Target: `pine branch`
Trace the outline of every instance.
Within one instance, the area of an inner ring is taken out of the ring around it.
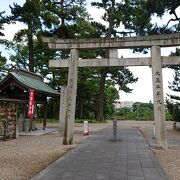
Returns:
[[[162,30],[162,32],[167,28],[170,22],[175,21],[180,21],[180,18],[176,18],[174,19],[170,19],[166,25]]]

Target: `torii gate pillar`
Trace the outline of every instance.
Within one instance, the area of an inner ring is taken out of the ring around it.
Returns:
[[[151,49],[152,67],[152,75],[153,91],[154,109],[154,115],[155,125],[156,135],[157,145],[166,149],[167,147],[166,133],[165,122],[165,109],[164,105],[163,88],[162,69],[161,53],[160,48],[159,46],[152,46]]]
[[[61,91],[60,104],[59,119],[59,133],[61,137],[64,137],[65,129],[65,123],[66,113],[66,109],[67,93],[67,86],[61,86]]]
[[[66,109],[65,120],[65,124],[64,135],[63,144],[67,145],[68,144],[72,144],[73,142],[73,135],[74,131],[73,130],[74,126],[75,114],[76,98],[77,84],[78,60],[79,56],[78,55],[78,50],[76,49],[71,49],[71,56],[70,60],[68,76],[68,80],[66,100]]]

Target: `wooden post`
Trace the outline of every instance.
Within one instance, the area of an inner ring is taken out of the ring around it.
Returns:
[[[78,58],[78,50],[76,49],[72,49],[71,52],[71,59],[69,68],[68,79],[67,93],[66,108],[65,124],[65,128],[64,135],[63,144],[72,144],[73,142],[73,132],[75,116],[76,97],[77,86],[77,82]]]
[[[163,89],[162,69],[161,55],[160,48],[159,46],[153,46],[151,47],[152,65],[152,72],[153,90],[154,107],[154,111],[155,129],[156,133],[157,145],[164,148],[167,148],[166,132],[165,125],[165,113]]]
[[[46,124],[47,116],[47,100],[44,104],[44,112],[43,125],[43,130],[47,129],[46,128]]]
[[[18,133],[19,129],[19,119],[17,122],[17,112],[18,106],[17,108],[17,103],[15,103],[15,120],[14,124],[15,128],[15,133],[14,131],[15,135],[14,133],[14,138],[18,138],[19,136],[19,131]]]

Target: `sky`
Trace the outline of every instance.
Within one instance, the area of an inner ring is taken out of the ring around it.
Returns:
[[[121,91],[119,93],[120,97],[120,101],[148,102],[151,101],[153,102],[152,85],[152,79],[151,68],[147,67],[141,67],[138,66],[134,67],[129,67],[129,68],[133,73],[135,77],[138,77],[138,82],[128,86],[133,89],[132,93],[125,93]],[[163,69],[163,79],[164,97],[166,97],[166,94],[174,94],[168,87],[169,82],[173,82],[173,71],[170,69]],[[12,40],[15,33],[20,29],[24,28],[24,25],[20,23],[16,23],[18,24],[10,25],[5,25],[4,28],[5,38],[9,40]],[[89,0],[88,3],[87,9],[88,11],[95,20],[105,24],[102,20],[101,17],[103,13],[103,10],[92,7],[90,5],[91,0]],[[0,11],[6,11],[7,14],[10,14],[9,3],[11,6],[14,2],[20,5],[21,5],[26,1],[24,0],[5,0],[1,1]],[[147,55],[137,53],[133,54],[131,50],[128,50],[122,49],[118,51],[119,57],[123,56],[124,58],[127,57],[150,57],[150,53],[146,54]],[[151,21],[156,22],[159,24],[163,24],[167,23],[167,19],[173,18],[169,15],[167,13],[164,19],[159,19],[155,17]],[[170,53],[175,51],[175,48],[162,48],[161,51],[161,55],[164,56],[168,56]],[[3,49],[2,54],[3,55],[7,56],[7,53]],[[178,12],[180,15],[180,9],[179,7]]]

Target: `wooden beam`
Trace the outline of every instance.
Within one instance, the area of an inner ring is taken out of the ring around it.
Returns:
[[[43,42],[47,42],[50,49],[77,49],[81,49],[110,48],[115,48],[119,49],[130,48],[146,48],[154,46],[166,47],[179,46],[180,44],[180,33],[173,33],[175,34],[156,35],[137,37],[129,37],[109,38],[104,38],[78,39],[64,39],[50,38],[44,37],[42,38]]]
[[[78,62],[78,67],[98,67],[123,66],[150,66],[151,64],[151,58],[147,57],[148,58],[122,58],[114,59],[116,58],[106,59],[79,59]],[[180,65],[180,57],[176,56],[164,57],[163,55],[161,58],[162,61],[162,65]],[[49,67],[64,68],[69,66],[70,61],[66,59],[67,60],[50,60],[49,63]]]

